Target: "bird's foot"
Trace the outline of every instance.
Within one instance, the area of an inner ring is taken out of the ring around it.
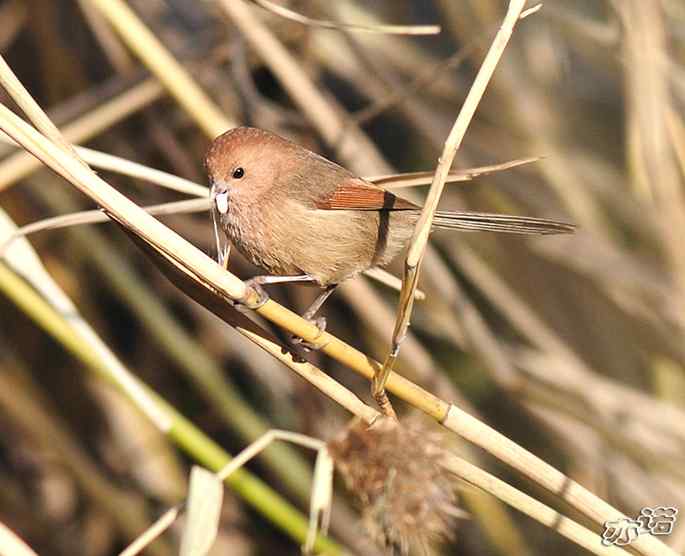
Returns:
[[[315,338],[311,341],[307,341],[300,337],[293,335],[288,335],[288,342],[293,359],[297,362],[306,362],[304,355],[312,351],[316,351],[322,349],[327,344],[322,344],[318,342],[319,337],[325,332],[327,324],[326,318],[322,316],[315,318],[306,318],[307,321],[313,324],[318,328],[319,332]],[[284,353],[286,351],[284,347]]]
[[[305,351],[315,351],[319,350],[324,346],[317,341],[321,335],[325,332],[327,324],[326,318],[323,316],[315,318],[305,319],[309,322],[313,324],[318,328],[319,332],[313,341],[305,341],[304,339],[294,335],[289,335],[289,342],[293,344],[298,345],[305,349]]]
[[[244,309],[255,310],[263,306],[271,298],[263,287],[259,277],[245,280],[246,291],[244,295],[241,299],[235,301],[235,306],[239,311]],[[249,301],[251,290],[257,295],[257,301]]]

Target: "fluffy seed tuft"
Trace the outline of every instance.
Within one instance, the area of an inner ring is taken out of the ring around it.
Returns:
[[[361,421],[354,420],[340,437],[330,442],[328,449],[349,490],[356,495],[361,506],[363,521],[371,537],[380,545],[407,554],[412,547],[429,554],[431,545],[452,536],[456,499],[454,479],[439,463],[443,450],[439,444],[439,435],[429,429],[425,423],[417,421],[406,421],[403,425],[384,417],[369,427]]]

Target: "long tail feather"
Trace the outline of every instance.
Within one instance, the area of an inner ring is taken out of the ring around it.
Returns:
[[[433,223],[434,227],[438,229],[452,229],[464,231],[480,231],[532,235],[543,235],[550,234],[571,233],[575,231],[576,226],[562,222],[548,219],[531,217],[471,212],[437,211]]]

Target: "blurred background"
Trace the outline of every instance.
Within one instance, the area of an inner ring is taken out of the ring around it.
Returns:
[[[527,166],[447,186],[440,206],[556,218],[577,223],[579,232],[571,236],[525,239],[487,234],[434,234],[420,281],[428,299],[417,304],[399,367],[408,378],[475,415],[632,517],[645,507],[685,505],[685,6],[678,0],[546,1],[541,11],[520,22],[454,162],[457,169],[541,156]],[[507,7],[495,0],[276,1],[314,18],[368,24],[440,24],[440,35],[417,37],[341,32],[297,24],[243,1],[128,0],[128,4],[231,121],[271,129],[366,176],[434,169],[443,144]],[[59,338],[60,323],[47,334],[2,272],[0,303],[0,520],[41,554],[103,556],[117,553],[187,492],[187,472],[194,461],[158,432]],[[328,440],[345,427],[349,414],[173,287],[118,227],[104,223],[43,232],[29,237],[46,270],[118,358],[150,387],[233,455],[267,428],[287,429]],[[105,0],[5,0],[0,3],[0,52],[31,93],[71,140],[206,184],[202,159],[213,135],[169,94],[103,15]],[[436,554],[492,555],[585,553],[551,530],[483,495],[461,500],[470,518],[457,521],[452,539],[434,548]],[[93,207],[76,190],[4,143],[0,147],[0,208],[17,225]],[[329,331],[378,360],[385,358],[394,322],[397,293],[364,277],[343,285],[325,306]],[[298,554],[298,543],[228,489],[214,555]],[[248,468],[306,514],[314,454],[291,447],[248,464]],[[326,113],[283,80],[283,64],[260,48],[248,31],[256,25],[238,17],[243,9],[283,45],[309,78]],[[331,536],[353,553],[378,554],[383,551],[359,533],[357,504],[341,483],[336,489]],[[556,499],[487,455],[450,438],[454,450],[548,504],[559,506]],[[164,216],[163,221],[212,256],[216,253],[208,214]],[[141,206],[178,199],[177,194],[103,171],[101,175]],[[367,382],[323,355],[313,355],[319,366],[371,404]],[[276,300],[301,312],[317,293],[308,287],[272,288]],[[177,527],[149,548],[149,554],[175,554]],[[685,527],[677,525],[664,541],[685,554]],[[259,272],[234,253],[231,269],[244,279]],[[421,197],[426,187],[399,193]],[[2,102],[15,108],[3,90]],[[400,277],[401,263],[389,269]]]

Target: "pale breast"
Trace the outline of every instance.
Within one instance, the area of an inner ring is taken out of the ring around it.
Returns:
[[[339,210],[323,210],[308,207],[291,199],[273,200],[248,204],[238,204],[239,200],[234,197],[229,201],[229,209],[222,223],[229,239],[246,258],[270,274],[281,275],[309,274],[322,286],[342,282],[373,266],[383,266],[392,260],[402,249],[411,236],[415,216],[405,211],[391,212]]]
[[[282,257],[281,251],[278,247],[280,224],[275,226],[276,235],[274,238],[274,218],[258,203],[243,204],[233,196],[229,201],[229,207],[227,212],[222,218],[222,224],[227,237],[240,252],[253,264],[265,270],[268,274],[279,275],[295,275],[303,273]]]

